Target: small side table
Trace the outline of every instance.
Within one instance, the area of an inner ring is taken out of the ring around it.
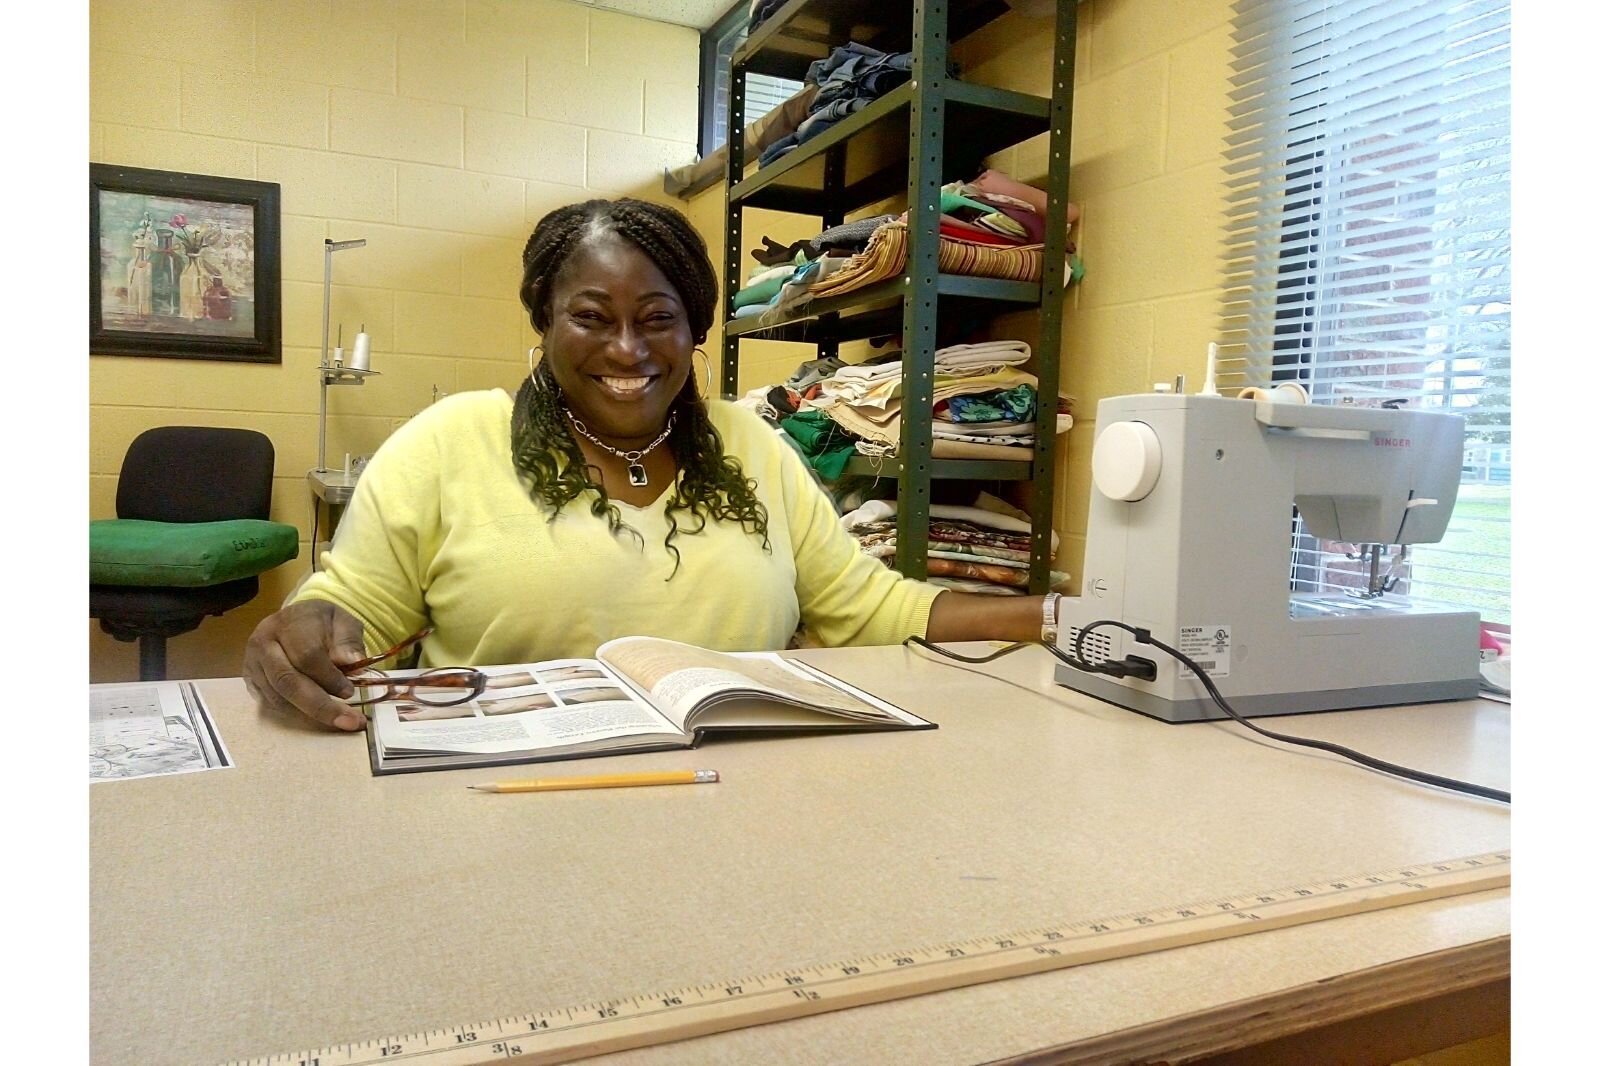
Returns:
[[[341,515],[352,495],[359,475],[347,475],[341,470],[310,470],[307,476],[313,496],[314,522],[320,508],[326,504],[328,516],[327,541],[315,541],[312,545],[312,571],[320,569],[320,555],[331,542]]]

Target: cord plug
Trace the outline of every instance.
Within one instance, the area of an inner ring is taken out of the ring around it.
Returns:
[[[1141,681],[1152,682],[1156,680],[1158,671],[1156,663],[1152,660],[1139,656],[1129,655],[1123,661],[1127,668],[1127,676]]]
[[[1130,677],[1138,680],[1153,681],[1157,675],[1156,664],[1151,660],[1137,656],[1128,656],[1119,660],[1110,660],[1093,664],[1093,672],[1101,673],[1118,678]]]

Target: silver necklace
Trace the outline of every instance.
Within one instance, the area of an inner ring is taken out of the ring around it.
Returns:
[[[564,408],[569,419],[578,433],[601,449],[624,460],[628,464],[627,473],[630,484],[635,487],[644,487],[648,485],[648,478],[642,460],[666,440],[674,426],[675,412],[671,412],[663,431],[646,448],[624,451],[615,448],[596,437],[569,408]]]

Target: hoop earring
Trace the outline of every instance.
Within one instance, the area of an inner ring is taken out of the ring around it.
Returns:
[[[542,346],[536,345],[528,350],[528,362],[530,376],[534,371],[534,353],[543,351]]]
[[[693,354],[700,356],[704,367],[704,375],[707,385],[708,390],[712,387],[713,381],[711,368],[708,354],[701,348],[697,347],[693,350]]]

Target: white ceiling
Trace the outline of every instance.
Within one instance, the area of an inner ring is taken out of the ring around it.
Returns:
[[[587,6],[690,27],[701,30],[708,29],[736,0],[574,0]]]

